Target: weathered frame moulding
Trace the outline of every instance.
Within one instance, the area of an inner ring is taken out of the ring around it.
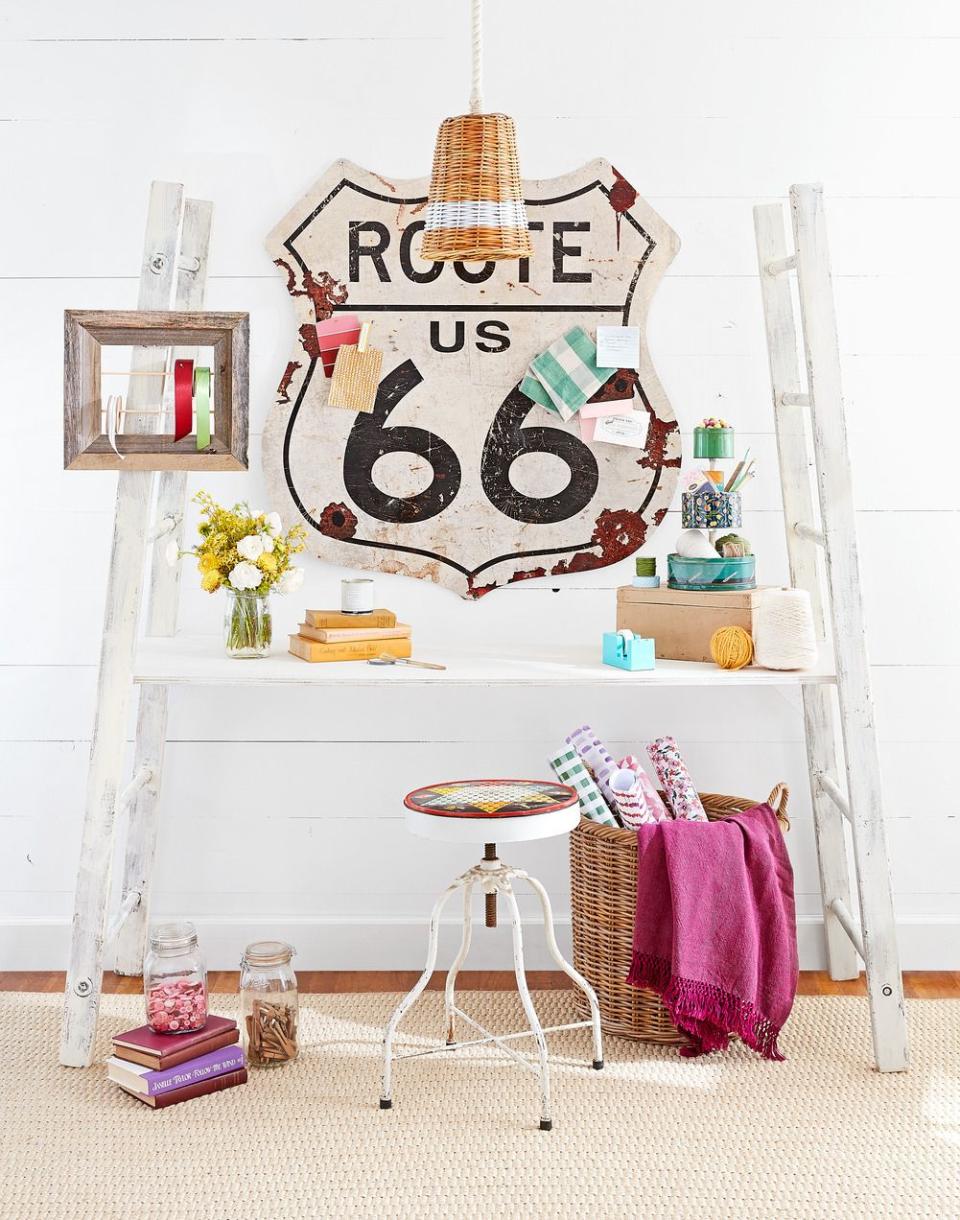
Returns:
[[[64,314],[64,468],[71,470],[174,470],[245,471],[248,467],[249,360],[249,314],[243,313],[168,311],[113,311],[67,310]],[[143,432],[117,434],[116,441],[122,458],[117,456],[102,428],[101,359],[104,346],[172,348],[208,347],[213,349],[212,369],[215,380],[215,430],[207,447],[198,453],[193,433],[175,442],[171,433]]]

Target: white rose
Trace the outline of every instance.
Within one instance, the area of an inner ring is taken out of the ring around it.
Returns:
[[[262,544],[263,553],[271,553],[274,551],[275,547],[274,539],[268,534],[261,534],[257,536]]]
[[[254,564],[247,562],[241,562],[234,567],[230,573],[229,580],[232,586],[239,591],[243,591],[258,588],[264,576]]]
[[[165,556],[167,564],[171,567],[176,567],[180,557],[179,543],[175,538],[169,541],[165,550]]]
[[[295,592],[302,586],[304,578],[304,570],[301,568],[289,568],[282,573],[275,586],[275,591],[279,593],[284,594]]]
[[[282,532],[282,522],[279,513],[275,512],[271,512],[265,515],[265,528],[271,535],[276,536]]]
[[[251,534],[241,539],[237,544],[237,551],[243,559],[253,562],[257,560],[263,553],[265,549],[261,537],[255,534]]]

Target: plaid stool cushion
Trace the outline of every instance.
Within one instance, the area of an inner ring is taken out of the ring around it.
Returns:
[[[415,790],[406,796],[404,804],[412,810],[441,817],[492,818],[521,817],[551,812],[569,807],[577,802],[577,793],[568,786],[549,781],[480,779],[474,780],[441,782]]]

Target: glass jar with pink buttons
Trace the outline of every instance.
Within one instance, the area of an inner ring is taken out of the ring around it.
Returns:
[[[151,931],[148,953],[145,958],[143,974],[148,1023],[155,1032],[174,1035],[192,1032],[203,1028],[207,1019],[207,978],[205,960],[198,946],[196,930],[191,922],[157,924]]]

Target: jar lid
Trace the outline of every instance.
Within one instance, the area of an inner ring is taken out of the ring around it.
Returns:
[[[257,966],[277,965],[289,962],[295,953],[295,949],[285,942],[273,940],[266,940],[252,943],[247,946],[243,955],[243,962],[248,965]]]
[[[178,951],[194,947],[197,943],[197,935],[195,925],[188,921],[181,921],[155,925],[151,931],[150,938],[151,948],[158,951]]]

